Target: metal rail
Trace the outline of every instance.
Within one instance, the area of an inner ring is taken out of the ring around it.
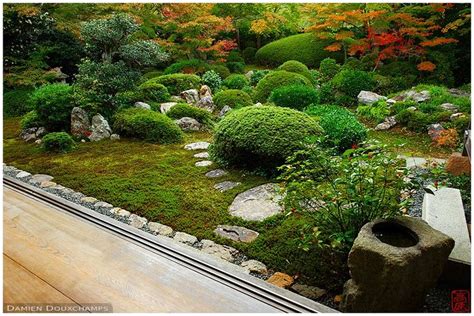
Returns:
[[[284,312],[293,313],[305,313],[338,312],[326,306],[299,296],[293,293],[275,288],[258,279],[248,276],[238,274],[206,261],[190,252],[173,245],[161,241],[153,235],[142,231],[123,223],[52,194],[8,176],[4,176],[3,181],[4,185],[21,193],[55,207],[64,212],[80,218],[101,228],[136,244],[214,280]]]

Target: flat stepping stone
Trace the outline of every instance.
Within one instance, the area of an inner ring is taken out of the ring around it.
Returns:
[[[470,264],[471,260],[471,246],[467,224],[463,205],[459,189],[449,188],[442,188],[434,192],[434,194],[425,193],[422,208],[422,217],[430,226],[454,239],[455,245],[449,257],[449,259],[466,264]]]
[[[406,168],[426,168],[430,166],[430,165],[434,163],[439,164],[443,164],[447,161],[444,159],[432,158],[414,157],[410,157],[401,155],[397,158],[401,158],[406,160]]]
[[[198,142],[194,143],[188,144],[183,147],[187,150],[207,150],[210,144],[211,143],[205,142]]]
[[[242,242],[249,243],[253,241],[258,237],[259,233],[255,231],[248,229],[244,227],[236,226],[223,225],[219,225],[214,231],[214,233],[222,237],[231,239],[232,240]]]
[[[52,176],[44,174],[37,174],[33,175],[29,182],[34,184],[38,184],[46,181],[50,181],[54,179]]]
[[[280,188],[276,183],[267,183],[238,194],[230,206],[229,211],[231,215],[242,218],[242,219],[252,221],[262,221],[267,218],[282,212],[283,208],[280,204],[280,202],[283,198]]]
[[[198,153],[193,156],[196,158],[206,159],[209,158],[209,153],[207,152],[201,152],[203,153]]]
[[[224,181],[225,182],[218,183],[214,185],[214,188],[219,191],[222,192],[226,192],[224,191],[230,190],[240,185],[241,184],[240,182]]]
[[[206,160],[204,161],[200,161],[195,163],[195,166],[200,167],[206,167],[212,165],[212,161]]]
[[[224,170],[220,169],[214,169],[216,170],[212,170],[206,173],[205,176],[209,178],[216,178],[221,177],[227,174],[228,173]]]

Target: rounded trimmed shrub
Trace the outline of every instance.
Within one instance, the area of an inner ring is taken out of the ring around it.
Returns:
[[[21,129],[24,129],[36,127],[41,127],[42,123],[39,118],[38,115],[38,113],[34,110],[29,112],[23,116],[20,122]]]
[[[222,84],[226,87],[230,89],[241,89],[248,85],[249,81],[245,75],[237,74],[232,74],[224,80]]]
[[[354,70],[346,69],[338,73],[331,81],[333,85],[337,92],[342,94],[350,98],[354,98],[354,103],[357,102],[357,95],[363,90],[372,91],[375,86],[375,82],[373,76],[369,73],[364,71],[358,70]]]
[[[63,152],[63,153],[71,151],[75,148],[75,143],[72,137],[68,133],[62,132],[55,132],[53,133],[49,133],[45,135],[42,139],[42,145],[43,149],[49,152]]]
[[[311,82],[305,77],[299,74],[280,70],[271,72],[261,79],[257,85],[255,91],[254,100],[262,103],[266,102],[272,91],[279,87],[291,85],[301,85],[312,86]]]
[[[298,110],[303,110],[310,105],[319,103],[319,94],[317,90],[311,87],[300,85],[293,85],[289,86],[285,86],[275,89],[271,94],[268,101],[274,102],[277,106],[284,107],[292,108]]]
[[[148,80],[140,85],[138,88],[138,90],[141,95],[144,99],[145,101],[160,102],[165,102],[169,100],[171,96],[167,89],[163,84],[157,83],[152,80]]]
[[[150,80],[156,83],[164,85],[168,90],[170,94],[175,95],[179,94],[183,91],[190,89],[198,89],[201,81],[200,77],[195,75],[185,74],[181,74],[173,74],[165,75],[154,78]]]
[[[341,67],[339,64],[337,64],[336,60],[332,58],[325,58],[325,59],[321,61],[319,68],[320,78],[323,82],[326,82],[332,80],[336,74],[340,71]]]
[[[210,65],[210,70],[211,70],[215,71],[222,79],[228,78],[227,77],[231,74],[229,69],[223,64],[212,64],[214,65]]]
[[[195,119],[204,124],[208,124],[212,121],[211,114],[207,111],[203,109],[190,105],[186,103],[178,103],[169,110],[166,114],[169,117],[173,119],[179,119],[183,117],[190,117]]]
[[[69,130],[70,126],[70,117],[72,109],[74,106],[73,92],[72,87],[66,84],[58,83],[54,84],[45,85],[35,90],[31,95],[30,100],[32,107],[37,113],[39,120],[44,123],[46,129],[50,131],[62,131]]]
[[[255,55],[255,59],[258,64],[265,65],[270,65],[277,66],[289,60],[296,60],[310,67],[318,68],[321,61],[328,57],[335,58],[338,62],[343,62],[343,54],[340,52],[330,52],[324,49],[331,44],[331,41],[320,39],[312,33],[305,33],[291,36],[274,41],[260,48]]]
[[[131,108],[120,111],[115,115],[113,129],[122,136],[136,138],[158,143],[163,144],[175,143],[180,142],[183,138],[183,133],[179,127],[174,122],[174,121],[165,115],[160,113],[144,109],[136,108]]]
[[[322,130],[314,119],[304,113],[291,109],[272,106],[261,106],[257,107],[247,107],[230,112],[218,123],[215,129],[214,141],[210,148],[211,156],[222,164],[230,166],[238,166],[253,169],[271,170],[283,164],[288,156],[296,150],[300,148],[305,138],[320,134]]]
[[[189,60],[182,60],[168,66],[163,72],[165,75],[170,74],[178,73],[191,74],[198,74],[200,75],[210,69],[208,63],[203,60],[199,59],[191,59]]]
[[[213,100],[215,105],[218,110],[222,109],[226,105],[234,109],[238,109],[239,108],[248,106],[252,106],[253,104],[251,97],[245,92],[241,90],[230,89],[228,90],[220,91],[214,96]]]
[[[141,77],[147,80],[150,79],[163,75],[163,72],[161,71],[151,71],[147,72]]]
[[[335,105],[316,105],[308,108],[305,112],[310,115],[319,117],[319,125],[323,128],[329,144],[331,146],[337,147],[341,151],[348,149],[355,145],[359,144],[367,138],[367,130],[365,126],[357,120],[354,114],[353,114],[345,108]]]
[[[313,83],[313,79],[311,74],[307,66],[304,64],[298,61],[294,60],[289,60],[284,63],[277,68],[280,70],[284,70],[290,72],[297,73],[302,75],[309,79]]]
[[[218,90],[221,86],[222,84],[222,80],[220,76],[214,70],[210,70],[206,72],[205,72],[202,77],[202,83],[206,85],[214,92]]]

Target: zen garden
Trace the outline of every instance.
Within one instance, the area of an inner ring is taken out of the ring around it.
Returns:
[[[42,4],[4,4],[3,141],[4,174],[152,234],[162,235],[230,263],[243,272],[343,312],[453,312],[451,290],[470,290],[470,237],[471,181],[470,177],[471,63],[470,4],[364,4],[356,3],[308,4],[232,3]]]

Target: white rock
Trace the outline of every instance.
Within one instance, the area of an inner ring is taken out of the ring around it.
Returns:
[[[226,192],[224,191],[230,190],[240,185],[241,184],[240,182],[224,181],[225,182],[218,183],[214,185],[214,188],[219,191],[222,192]]]
[[[202,125],[196,119],[189,117],[183,117],[175,121],[175,123],[184,131],[198,131],[201,129]]]
[[[148,110],[151,110],[151,106],[148,104],[144,102],[135,102],[134,107]]]
[[[183,147],[187,150],[207,150],[210,144],[211,143],[205,142],[198,142],[194,143],[188,144]]]
[[[183,232],[176,232],[176,233],[173,239],[178,242],[182,243],[192,246],[199,240],[194,236]]]
[[[55,178],[49,175],[43,174],[36,174],[34,175],[33,175],[29,182],[32,183],[40,183],[44,181],[50,181],[54,179]]]
[[[119,217],[123,217],[126,218],[130,216],[130,212],[121,208],[117,207],[116,207],[109,210],[110,213]]]
[[[241,263],[241,265],[247,273],[253,272],[254,273],[263,274],[261,275],[266,275],[268,272],[266,265],[256,260],[249,260]]]
[[[180,96],[189,104],[193,104],[199,101],[199,94],[197,90],[195,89],[190,89],[182,92],[181,92]]]
[[[96,198],[92,197],[84,197],[80,199],[81,204],[82,203],[95,204],[98,200]]]
[[[55,182],[49,181],[44,181],[40,183],[40,187],[43,188],[49,188],[53,187],[57,185]]]
[[[164,103],[160,104],[160,112],[164,114],[164,113],[168,112],[171,108],[177,104],[177,102],[166,102],[168,103]]]
[[[110,136],[110,140],[120,140],[120,136],[117,134],[113,134]]]
[[[31,173],[24,171],[20,171],[16,176],[16,178],[22,179],[31,176]]]
[[[100,201],[94,204],[95,209],[96,208],[113,208],[113,205],[103,201]]]
[[[141,217],[135,214],[131,214],[129,217],[129,223],[131,226],[139,229],[143,227],[147,224],[147,219],[143,217]]]
[[[92,141],[99,141],[104,139],[108,139],[112,133],[112,131],[107,121],[102,115],[98,114],[95,114],[92,119],[91,132],[92,132],[89,138]]]
[[[149,230],[156,234],[169,237],[173,234],[173,230],[171,227],[155,222],[149,222],[148,225]]]
[[[450,118],[451,121],[455,120],[461,117],[465,117],[464,113],[455,113],[451,115]]]
[[[206,167],[212,165],[212,161],[206,160],[202,161],[200,161],[195,163],[195,166],[200,167]]]
[[[446,111],[457,112],[458,108],[459,107],[451,103],[444,103],[440,105],[441,108]]]
[[[198,153],[193,156],[193,157],[198,158],[205,159],[209,158],[209,153],[207,152],[201,152],[203,153]]]
[[[220,169],[214,169],[216,170],[212,170],[206,173],[205,176],[209,178],[216,178],[221,177],[227,174],[228,173],[224,170]]]
[[[202,245],[201,251],[208,254],[215,256],[219,258],[230,262],[234,261],[235,256],[239,252],[235,249],[231,247],[218,244],[210,240],[203,240],[201,241]]]
[[[364,104],[369,105],[376,102],[380,100],[384,100],[388,99],[384,96],[379,95],[376,93],[369,91],[365,91],[361,90],[357,97],[358,98],[358,102]]]

